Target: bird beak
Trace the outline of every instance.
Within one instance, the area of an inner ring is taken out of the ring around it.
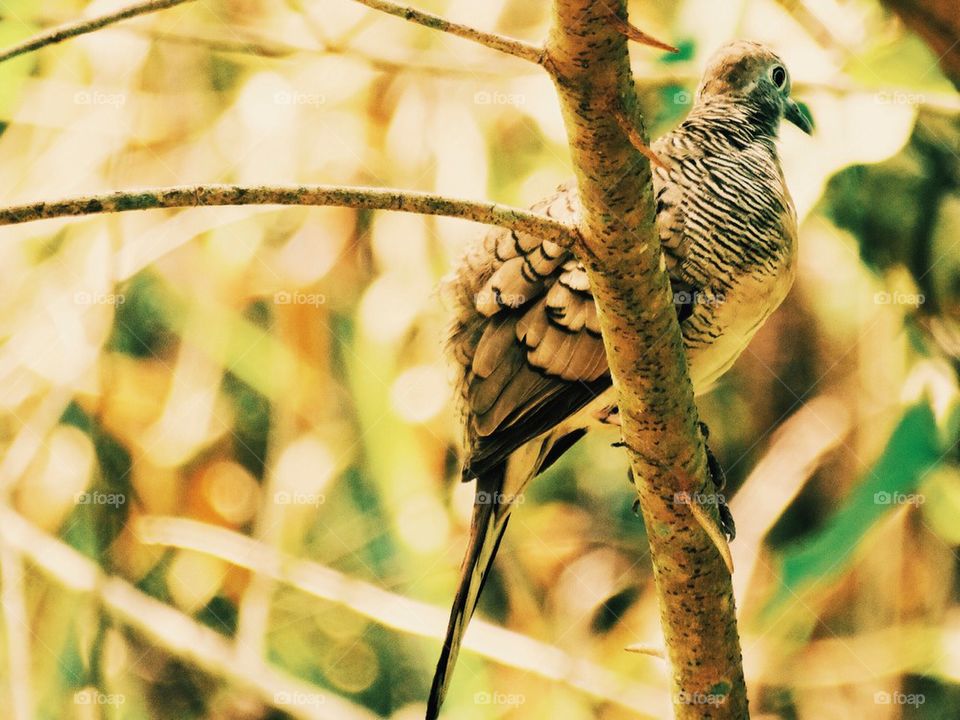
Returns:
[[[804,113],[793,99],[788,97],[785,102],[785,118],[808,135],[812,134],[814,128],[813,123]]]

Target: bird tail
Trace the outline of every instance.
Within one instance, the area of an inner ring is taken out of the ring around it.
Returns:
[[[508,522],[511,506],[509,502],[503,502],[502,490],[505,469],[502,464],[498,469],[478,478],[470,535],[465,556],[463,561],[458,589],[452,607],[444,644],[433,679],[425,720],[436,720],[450,683],[463,636],[475,609]]]

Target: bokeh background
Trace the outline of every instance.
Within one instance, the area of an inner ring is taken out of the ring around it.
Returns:
[[[441,354],[445,320],[435,284],[481,227],[462,221],[350,210],[249,207],[136,213],[4,228],[0,233],[0,717],[232,719],[421,717],[467,530],[473,488],[459,484],[449,375]],[[728,477],[740,533],[733,546],[742,638],[755,719],[960,718],[958,370],[960,347],[960,76],[949,2],[895,2],[914,30],[876,0],[713,1],[631,2],[633,23],[682,48],[675,57],[634,46],[636,77],[654,138],[684,117],[707,55],[730,37],[771,43],[792,69],[795,92],[818,124],[812,139],[785,125],[781,145],[785,171],[802,220],[799,278],[789,299],[700,408]],[[98,32],[0,65],[0,196],[5,204],[135,187],[208,182],[366,184],[531,204],[571,175],[561,118],[548,79],[521,61],[376,13],[348,0],[201,0]],[[624,454],[600,434],[580,444],[528,490],[508,532],[456,674],[446,711],[455,718],[667,718],[669,671],[657,656],[623,652],[627,645],[662,646],[643,524],[634,514]],[[550,24],[548,0],[422,1],[418,6],[476,26],[538,40]],[[0,46],[56,23],[117,8],[121,2],[3,0]]]

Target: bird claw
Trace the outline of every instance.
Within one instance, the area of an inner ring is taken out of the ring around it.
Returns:
[[[723,490],[726,485],[726,475],[722,466],[710,448],[707,441],[710,435],[709,427],[703,421],[698,422],[699,429],[704,439],[708,471],[712,482],[717,491]],[[718,493],[715,494],[721,528],[729,542],[736,537],[736,528],[733,516],[722,494]]]
[[[707,458],[708,471],[716,492],[712,494],[715,500],[718,511],[720,528],[727,540],[732,541],[736,535],[736,527],[734,519],[724,497],[720,492],[726,485],[726,475],[721,465],[706,442],[710,434],[708,426],[702,422],[698,422],[699,429],[704,439]],[[627,471],[627,478],[630,485],[635,485],[632,467],[628,466]],[[640,517],[640,501],[636,498],[632,507],[634,514]],[[626,444],[622,441],[612,443],[612,447],[621,447]]]
[[[708,441],[710,434],[709,428],[704,422],[699,421],[698,426],[704,440],[708,470],[714,485],[718,490],[722,490],[726,485],[726,475],[723,468],[710,448]]]
[[[725,472],[716,457],[708,446],[706,446],[706,451],[708,471],[711,479],[716,489],[721,490],[725,488],[726,484],[726,477]]]
[[[698,421],[698,428],[702,435],[705,441],[709,439],[710,433],[709,427],[706,423],[702,421]]]
[[[736,536],[736,525],[731,511],[725,500],[722,496],[718,495],[718,508],[719,520],[721,529],[729,542],[734,540]]]

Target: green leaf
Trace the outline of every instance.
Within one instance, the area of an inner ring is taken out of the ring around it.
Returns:
[[[909,408],[904,414],[889,440],[884,452],[843,506],[817,534],[786,550],[782,557],[781,585],[763,614],[768,618],[776,617],[782,604],[817,582],[837,576],[849,565],[859,544],[867,533],[884,515],[912,499],[925,475],[942,463],[943,453],[939,445],[936,420],[930,407],[925,401]]]

